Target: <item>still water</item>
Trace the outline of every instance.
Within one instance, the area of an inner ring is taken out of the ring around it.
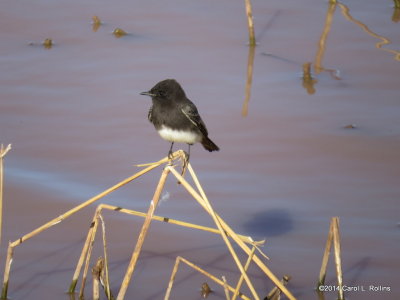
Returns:
[[[138,171],[135,165],[159,160],[167,154],[170,144],[161,140],[147,119],[150,99],[139,95],[164,78],[175,78],[181,83],[187,95],[197,106],[220,152],[208,153],[199,145],[192,147],[191,162],[214,208],[236,232],[267,240],[263,250],[271,259],[266,263],[279,278],[286,274],[292,276],[287,288],[299,299],[318,299],[315,290],[331,217],[340,217],[343,281],[350,288],[345,294],[348,299],[396,299],[400,297],[399,276],[400,120],[400,59],[399,10],[395,10],[393,1],[351,0],[333,6],[321,0],[252,1],[257,47],[248,48],[244,1],[169,1],[167,5],[158,1],[16,1],[4,0],[0,12],[0,142],[13,147],[5,159],[5,196],[1,259],[3,271],[7,240],[12,241]],[[95,208],[92,206],[18,247],[12,264],[9,292],[11,299],[68,299],[67,290]],[[153,223],[127,294],[128,299],[163,299],[175,259],[179,254],[218,277],[225,276],[234,286],[239,274],[223,242],[216,236],[161,223]],[[111,288],[116,295],[143,220],[105,211],[109,250]],[[157,215],[212,226],[210,218],[173,179],[168,179]],[[100,201],[113,205],[146,212],[162,170],[158,169]],[[178,273],[170,299],[200,299],[200,285],[208,279],[185,266]],[[274,285],[255,266],[248,271],[262,299]],[[208,282],[214,291],[208,299],[225,299],[223,288]],[[334,263],[328,265],[327,284],[336,285]],[[118,27],[129,34],[118,38],[111,33]],[[90,23],[95,14],[103,23],[97,28]],[[102,255],[100,238],[93,257]],[[336,299],[336,292],[325,292],[325,299]],[[52,38],[53,46],[47,49],[41,43]],[[91,287],[86,288],[86,297],[91,299]]]

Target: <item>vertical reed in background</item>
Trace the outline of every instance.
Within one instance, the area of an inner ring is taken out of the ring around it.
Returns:
[[[11,149],[11,144],[10,144],[5,148],[4,149],[3,144],[1,144],[0,149],[0,244],[1,246],[2,230],[2,221],[3,201],[3,182],[4,178],[3,171],[4,173],[3,166],[3,160],[8,151]]]
[[[247,17],[248,24],[249,38],[249,45],[251,46],[255,46],[256,44],[254,29],[253,17],[252,12],[252,6],[250,0],[245,0],[246,13]]]

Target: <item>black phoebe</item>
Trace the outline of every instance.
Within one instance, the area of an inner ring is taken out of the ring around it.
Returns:
[[[174,142],[187,143],[189,146],[188,155],[190,155],[190,146],[199,141],[207,151],[218,151],[219,147],[208,138],[208,132],[205,125],[200,116],[195,105],[187,98],[184,91],[178,82],[173,79],[166,79],[156,84],[150,91],[141,93],[141,95],[146,95],[151,96],[153,104],[148,113],[148,119],[155,127],[161,137],[172,143],[168,155],[170,158],[172,154],[172,149]]]

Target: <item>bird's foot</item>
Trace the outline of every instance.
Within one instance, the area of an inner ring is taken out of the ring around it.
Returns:
[[[171,149],[168,153],[168,156],[167,156],[169,160],[169,165],[172,165],[173,155],[173,153]]]
[[[182,161],[183,159],[182,170],[181,174],[183,177],[187,169],[189,163],[189,159],[190,155],[187,152],[183,151],[184,153],[184,158],[183,156]]]

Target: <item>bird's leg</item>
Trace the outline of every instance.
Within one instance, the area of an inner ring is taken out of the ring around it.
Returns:
[[[188,149],[187,160],[186,158],[188,164],[189,162],[190,154],[191,144],[188,144]]]
[[[174,143],[175,142],[171,142],[171,146],[168,153],[168,159],[172,160],[173,155],[172,151]]]
[[[188,144],[188,153],[184,153],[186,154],[184,159],[183,160],[182,172],[182,176],[183,176],[185,172],[189,162],[190,154],[190,150],[191,144]]]

